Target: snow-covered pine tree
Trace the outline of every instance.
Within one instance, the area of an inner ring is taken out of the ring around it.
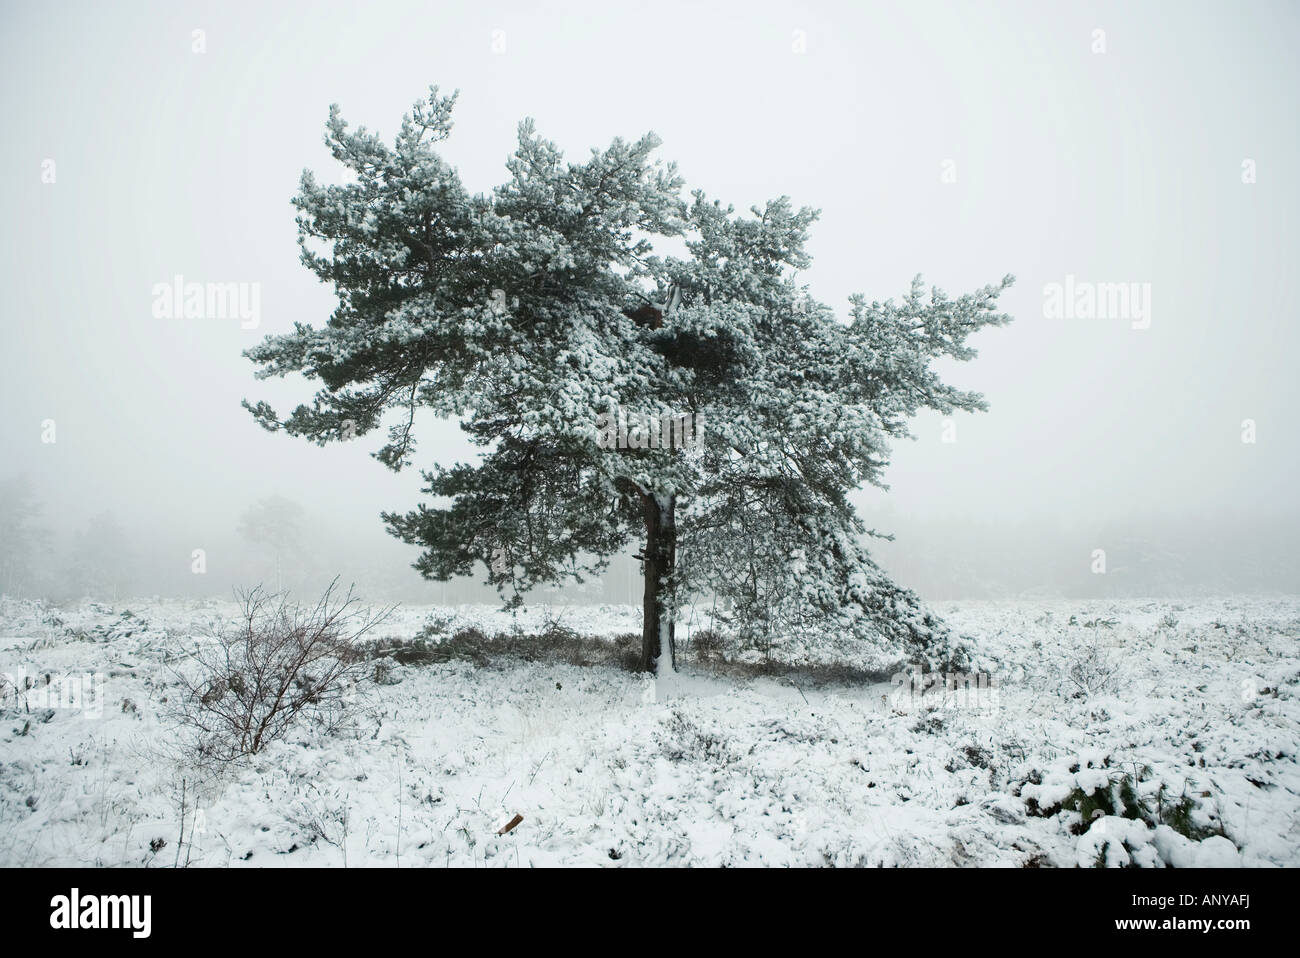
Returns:
[[[404,119],[392,148],[363,127],[352,131],[332,107],[325,142],[351,175],[345,185],[325,186],[305,171],[296,204],[303,262],[337,292],[339,306],[322,329],[302,324],[247,351],[262,378],[298,372],[323,384],[312,401],[282,419],[264,402],[245,405],[264,427],[323,443],[391,426],[376,458],[396,471],[412,461],[416,409],[455,419],[483,451],[481,462],[425,471],[426,492],[451,504],[383,516],[393,534],[424,549],[415,566],[425,577],[444,581],[484,563],[489,579],[514,604],[531,586],[600,572],[615,552],[639,541],[644,559],[643,668],[672,668],[674,615],[687,594],[711,593],[730,601],[731,615],[744,629],[847,636],[878,643],[883,656],[951,667],[960,654],[943,625],[878,569],[861,543],[866,531],[847,498],[862,483],[880,485],[891,439],[908,435],[906,420],[924,407],[945,413],[985,408],[980,396],[944,384],[930,366],[936,357],[972,358],[971,333],[1009,320],[994,307],[1011,278],[954,300],[917,282],[901,304],[853,298],[847,323],[794,282],[816,212],[777,199],[743,217],[696,191],[686,200],[675,166],[652,158],[659,139],[616,140],[583,163],[569,163],[524,120],[506,183],[487,194],[470,194],[435,148],[450,132],[454,100],[433,89]],[[684,241],[685,256],[656,255],[655,241]]]

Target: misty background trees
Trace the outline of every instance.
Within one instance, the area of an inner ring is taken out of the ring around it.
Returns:
[[[41,526],[42,505],[30,480],[25,476],[13,476],[0,481],[0,588],[5,594],[16,595],[37,590],[43,585],[38,562],[46,548],[45,533]]]
[[[91,598],[114,600],[134,594],[142,585],[137,570],[138,548],[130,533],[110,511],[101,511],[91,516],[88,522],[73,534],[72,559],[68,567],[72,584]]]
[[[247,541],[262,548],[269,556],[272,563],[274,588],[277,593],[284,590],[284,562],[288,561],[295,573],[301,565],[305,519],[303,509],[298,503],[279,495],[273,495],[253,504],[241,517],[239,532]]]
[[[959,517],[918,517],[887,508],[865,512],[869,526],[896,534],[894,541],[876,540],[874,550],[881,566],[898,581],[931,601],[974,599],[1180,597],[1234,593],[1293,594],[1300,590],[1300,560],[1292,544],[1300,539],[1300,523],[1240,515],[1205,516],[1199,524],[1153,516],[1139,523],[1083,517],[994,522]],[[13,475],[0,478],[0,592],[70,602],[93,595],[79,576],[76,542],[88,543],[93,513],[80,517],[55,513],[34,483]],[[380,600],[431,604],[498,603],[497,592],[477,574],[432,584],[412,575],[409,566],[415,550],[394,541],[381,528],[347,529],[328,513],[305,511],[305,541],[315,572],[307,572],[301,590],[323,589],[338,569],[356,569],[358,585]],[[207,543],[207,574],[193,574],[188,540],[156,525],[130,528],[133,574],[128,590],[132,597],[169,596],[230,598],[234,588],[263,580],[270,586],[268,553],[240,534],[241,519],[257,499],[226,515],[227,537]],[[642,599],[639,561],[628,555],[613,557],[605,574],[580,588],[541,588],[529,601],[581,604],[636,604]],[[1090,572],[1091,550],[1108,545],[1106,574]],[[111,550],[99,550],[104,562],[117,561]]]

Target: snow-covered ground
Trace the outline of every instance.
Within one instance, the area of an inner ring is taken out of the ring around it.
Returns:
[[[170,687],[162,655],[235,611],[230,604],[160,601],[55,608],[28,601],[0,600],[0,670],[38,678],[35,691],[0,699],[0,865],[272,866],[787,865],[1300,865],[1300,701],[1300,599],[1225,598],[1188,601],[940,603],[934,609],[968,640],[993,686],[920,695],[895,678],[826,681],[826,672],[765,670],[761,653],[732,650],[728,667],[693,663],[688,649],[675,677],[657,682],[604,665],[558,665],[512,658],[399,667],[367,696],[372,712],[355,733],[328,737],[307,728],[267,748],[222,780],[197,779],[166,748],[176,740],[159,711]],[[443,635],[470,624],[486,632],[541,629],[545,609],[513,617],[487,608],[434,609],[401,609],[378,633],[409,640],[434,616],[456,613]],[[608,635],[639,631],[637,608],[554,609],[565,625],[581,633]],[[495,832],[516,813],[524,821],[503,837]],[[46,673],[64,697],[42,691]]]

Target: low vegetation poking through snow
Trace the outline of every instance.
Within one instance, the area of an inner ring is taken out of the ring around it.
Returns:
[[[1300,702],[1300,599],[1227,598],[1190,601],[959,603],[935,607],[972,650],[972,668],[992,681],[919,691],[910,675],[885,673],[867,650],[815,661],[800,648],[744,649],[704,623],[683,644],[677,675],[657,682],[632,672],[639,611],[632,607],[536,609],[515,616],[480,607],[400,609],[360,642],[370,692],[352,722],[340,728],[305,721],[223,769],[196,767],[177,746],[172,711],[186,688],[175,676],[177,643],[198,648],[238,616],[232,603],[163,601],[57,608],[29,600],[0,603],[0,865],[256,866],[837,865],[1167,866],[1300,864]]]

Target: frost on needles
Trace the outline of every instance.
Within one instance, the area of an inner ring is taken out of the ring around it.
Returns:
[[[261,378],[299,373],[321,384],[313,399],[282,419],[266,402],[244,403],[261,425],[322,444],[387,429],[387,442],[373,455],[394,471],[413,461],[416,409],[455,419],[482,452],[481,462],[426,470],[426,493],[449,503],[383,516],[392,534],[423,549],[415,568],[430,580],[470,574],[478,562],[510,605],[536,585],[599,574],[617,551],[640,547],[645,569],[643,668],[671,667],[675,614],[691,596],[716,596],[729,627],[754,639],[873,643],[883,664],[907,661],[942,669],[962,668],[967,653],[913,593],[891,582],[863,546],[867,531],[848,498],[865,483],[882,487],[892,439],[910,436],[906,422],[921,410],[984,410],[983,397],[940,381],[933,359],[972,359],[971,333],[1010,320],[995,307],[1012,277],[954,299],[915,280],[901,303],[852,297],[847,318],[812,298],[796,276],[811,263],[804,246],[817,213],[780,197],[741,215],[697,190],[687,195],[676,167],[653,158],[659,139],[618,140],[574,164],[523,120],[506,182],[488,193],[470,193],[437,149],[450,133],[454,101],[434,89],[404,119],[392,146],[331,108],[325,142],[348,174],[343,185],[324,185],[306,171],[296,198],[302,262],[337,292],[338,307],[322,327],[301,324],[246,351]],[[695,427],[691,449],[670,441],[601,441],[602,424],[630,412],[641,422],[689,420]]]

